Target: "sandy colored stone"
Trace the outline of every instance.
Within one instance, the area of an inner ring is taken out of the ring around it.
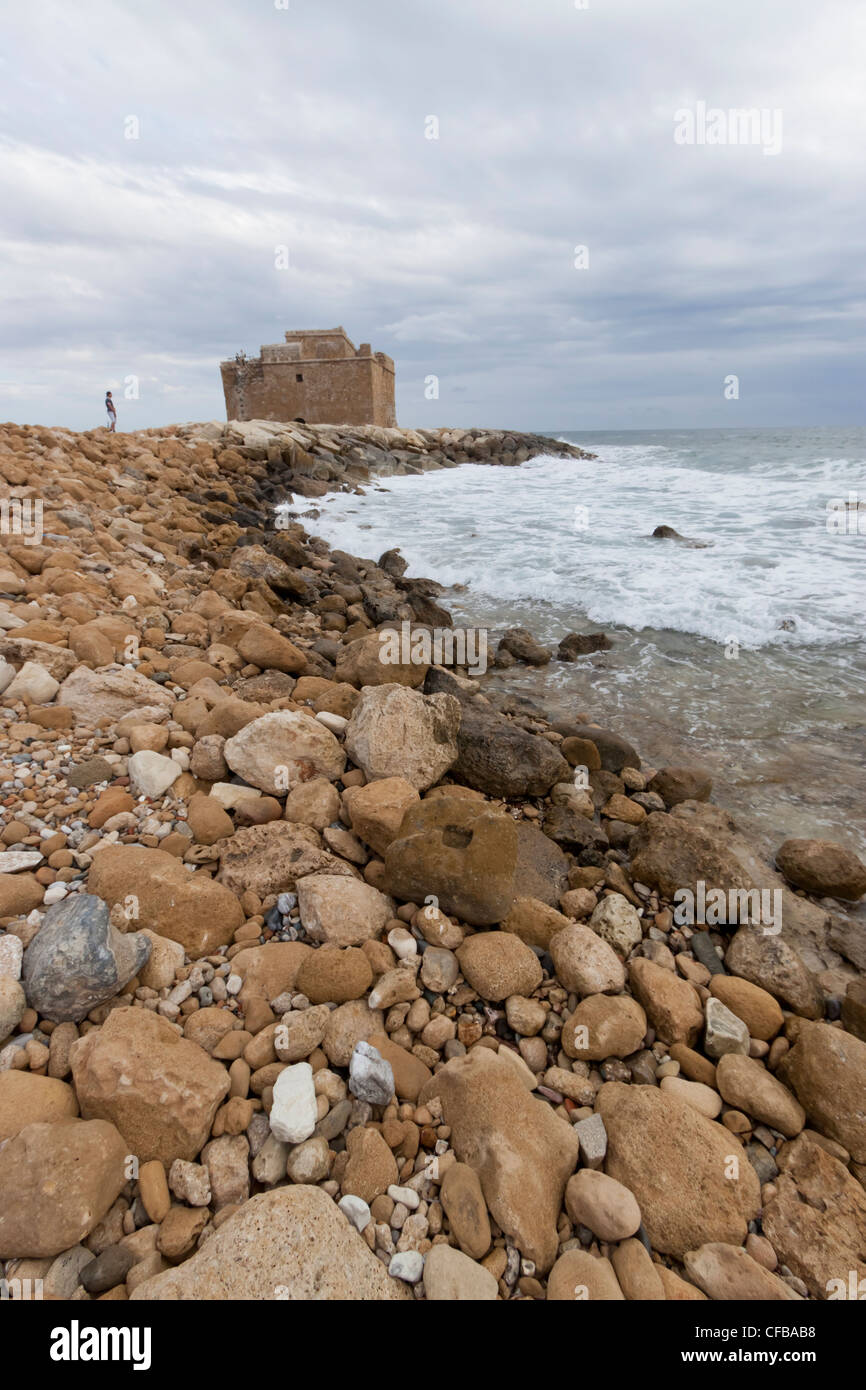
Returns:
[[[541,983],[543,976],[542,968],[537,956],[519,937],[507,932],[479,932],[465,940],[456,953],[464,977],[483,999],[498,1003],[514,994],[530,996]]]
[[[635,957],[628,964],[629,979],[633,992],[642,1005],[650,1023],[662,1041],[669,1043],[682,1042],[690,1046],[697,1040],[704,1026],[704,1017],[699,995],[692,985],[671,971],[644,957]]]
[[[771,1041],[781,1030],[784,1020],[783,1013],[776,999],[766,990],[746,980],[733,975],[719,975],[712,976],[709,987],[712,995],[720,1000],[726,1007],[746,1024],[751,1037],[764,1041]]]
[[[92,1031],[72,1045],[71,1060],[75,1088],[84,1119],[109,1119],[122,1134],[129,1151],[136,1154],[141,1162],[158,1159],[168,1166],[175,1158],[194,1159],[200,1151],[209,1134],[215,1112],[229,1091],[228,1072],[198,1045],[180,1036],[167,1021],[148,1011],[122,1007],[113,1011],[101,1028]]]
[[[741,1245],[747,1233],[747,1225],[760,1208],[760,1184],[740,1142],[722,1126],[709,1120],[681,1100],[651,1087],[608,1083],[598,1093],[597,1106],[609,1135],[605,1171],[629,1188],[636,1197],[653,1249],[680,1257],[687,1250],[712,1241]]]
[[[582,1168],[569,1179],[565,1192],[565,1208],[575,1226],[585,1226],[603,1241],[619,1241],[634,1235],[641,1223],[641,1212],[633,1194],[629,1189],[599,1170]]]
[[[586,924],[570,923],[567,927],[553,937],[550,944],[550,951],[558,979],[565,988],[582,996],[604,993],[618,993],[623,989],[626,977],[625,968],[611,947]]]
[[[777,1071],[778,1079],[793,1090],[811,1122],[820,1131],[844,1146],[857,1163],[866,1163],[866,1043],[852,1035],[822,1022],[803,1022],[794,1045],[782,1060]]]
[[[250,1198],[227,1220],[194,1256],[178,1267],[146,1281],[135,1290],[133,1299],[204,1300],[376,1301],[412,1299],[408,1286],[392,1278],[333,1202],[321,1189],[307,1185],[290,1185]]]
[[[447,1170],[440,1186],[440,1200],[449,1222],[452,1234],[461,1250],[475,1260],[481,1260],[491,1246],[491,1233],[489,1219],[480,1181],[474,1169],[466,1164],[457,1162],[451,1165]]]
[[[854,1271],[858,1299],[862,1291],[866,1268],[866,1191],[839,1160],[803,1135],[784,1147],[778,1160],[780,1172],[774,1182],[775,1194],[766,1202],[762,1218],[763,1231],[781,1263],[787,1265],[816,1298],[850,1298],[850,1271]]]
[[[423,1276],[426,1301],[495,1301],[498,1293],[496,1280],[489,1271],[462,1252],[444,1244],[433,1246],[427,1256]]]
[[[569,927],[570,919],[546,903],[531,897],[516,897],[507,915],[501,924],[502,930],[516,935],[529,946],[539,948],[545,951],[549,950],[552,938],[559,932]]]
[[[231,970],[244,981],[239,995],[240,1003],[245,1006],[253,997],[270,1001],[287,992],[296,992],[298,976],[302,966],[315,955],[313,948],[302,942],[269,942],[262,945],[255,945],[244,949],[232,957]]]
[[[383,1017],[381,1011],[371,1010],[365,999],[356,999],[340,1005],[331,1012],[321,1046],[329,1060],[334,1066],[347,1067],[357,1042],[361,1040],[370,1041],[372,1037],[382,1033]]]
[[[310,874],[297,884],[298,904],[302,924],[311,940],[338,946],[359,946],[366,940],[378,937],[388,921],[394,917],[395,907],[393,900],[370,885],[357,879],[324,874]]]
[[[74,670],[63,681],[57,697],[57,703],[72,710],[77,724],[94,727],[103,717],[115,722],[132,711],[152,706],[170,712],[175,702],[174,697],[160,685],[132,671],[124,669],[94,671],[83,665]]]
[[[353,831],[378,854],[383,854],[398,832],[407,811],[420,802],[419,793],[415,786],[400,775],[373,781],[362,787],[348,787],[344,793],[343,799]]]
[[[249,890],[263,898],[269,895],[295,891],[299,881],[310,875],[322,874],[358,878],[357,870],[324,848],[320,834],[311,826],[275,820],[263,825],[255,825],[236,830],[233,836],[217,846],[220,857],[219,881],[238,896]]]
[[[128,1146],[113,1125],[102,1120],[86,1121],[71,1119],[28,1125],[0,1149],[0,1259],[54,1257],[85,1239],[108,1211],[126,1183],[125,1164]]]
[[[370,1204],[374,1199],[387,1191],[388,1187],[397,1183],[398,1173],[397,1163],[392,1152],[381,1135],[376,1130],[359,1126],[349,1131],[346,1137],[346,1149],[349,1156],[341,1184],[343,1195],[355,1195]]]
[[[321,947],[305,957],[298,971],[295,983],[298,990],[307,996],[313,1004],[335,1003],[340,1004],[363,996],[373,983],[373,973],[367,956],[358,948]]]
[[[782,1280],[764,1268],[741,1247],[720,1243],[708,1243],[696,1250],[684,1252],[683,1263],[688,1277],[713,1300],[756,1301],[797,1301],[801,1298]]]
[[[267,793],[276,794],[290,790],[299,783],[320,775],[334,782],[345,769],[345,754],[338,740],[317,719],[301,711],[278,710],[262,716],[248,724],[224,745],[224,758],[234,772],[249,784]]]
[[[635,1236],[621,1242],[611,1253],[611,1261],[615,1275],[625,1298],[630,1301],[665,1301],[666,1296],[663,1282],[659,1276],[658,1270],[642,1242]]]
[[[340,811],[340,795],[332,783],[326,777],[316,777],[309,781],[299,782],[289,793],[286,799],[283,818],[290,823],[307,825],[321,831],[338,819]]]
[[[729,1053],[719,1059],[716,1069],[716,1085],[727,1104],[780,1132],[790,1139],[795,1137],[804,1127],[806,1115],[802,1106],[791,1092],[758,1061],[735,1053]]]
[[[78,1103],[72,1087],[62,1080],[11,1069],[0,1072],[0,1143],[12,1137],[30,1124],[49,1124],[78,1115]]]
[[[638,1001],[626,995],[614,996],[597,994],[588,996],[579,1003],[576,1010],[566,1019],[561,1036],[561,1046],[568,1056],[588,1060],[604,1060],[610,1057],[626,1057],[640,1049],[647,1030],[646,1014]]]
[[[391,1067],[394,1078],[395,1093],[398,1099],[415,1102],[422,1088],[430,1079],[432,1074],[430,1068],[419,1058],[405,1048],[394,1042],[383,1033],[375,1033],[367,1039]]]
[[[586,1251],[574,1249],[562,1254],[551,1269],[547,1285],[547,1301],[624,1301],[624,1295],[617,1280],[613,1267],[608,1259],[593,1255]]]
[[[459,1161],[466,1163],[478,1173],[488,1210],[509,1239],[544,1273],[551,1267],[558,1247],[556,1228],[565,1185],[575,1166],[579,1143],[569,1124],[555,1115],[546,1103],[533,1097],[510,1067],[488,1049],[479,1048],[446,1064],[420,1092],[419,1101],[423,1106],[433,1095],[441,1098],[445,1121],[451,1128],[451,1143]]]
[[[116,903],[128,908],[131,926],[138,930],[146,928],[159,935],[180,942],[190,957],[195,958],[212,953],[231,941],[235,931],[244,922],[244,915],[236,896],[222,885],[203,875],[191,874],[181,861],[164,851],[136,846],[110,846],[95,856],[88,875],[88,891],[103,899],[111,909]]]
[[[16,873],[0,873],[0,918],[8,918],[28,915],[33,909],[41,906],[45,890],[32,873],[18,872]]]
[[[514,896],[513,882],[517,863],[517,832],[511,818],[489,810],[484,802],[449,796],[426,799],[406,813],[398,835],[385,850],[386,884],[389,892],[401,900],[422,904],[429,895],[436,897],[438,908],[476,926],[490,925],[505,918]]]

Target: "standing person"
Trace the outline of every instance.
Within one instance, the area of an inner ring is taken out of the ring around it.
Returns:
[[[110,390],[106,392],[105,403],[106,409],[108,416],[108,427],[111,433],[116,431],[116,409],[112,397],[112,393]]]

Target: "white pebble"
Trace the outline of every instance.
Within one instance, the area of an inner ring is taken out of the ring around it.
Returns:
[[[357,1196],[350,1194],[341,1197],[338,1207],[359,1232],[363,1232],[372,1219],[371,1211],[367,1203]]]
[[[65,899],[68,893],[67,885],[61,881],[50,884],[45,892],[43,899],[43,904],[47,907],[60,902]]]
[[[398,1278],[410,1284],[417,1284],[422,1277],[424,1265],[424,1256],[416,1251],[406,1251],[395,1254],[390,1260],[388,1270],[390,1277]]]
[[[387,1188],[387,1195],[391,1197],[396,1203],[401,1203],[410,1210],[416,1210],[419,1205],[420,1199],[418,1192],[409,1187],[405,1187],[392,1184]]]

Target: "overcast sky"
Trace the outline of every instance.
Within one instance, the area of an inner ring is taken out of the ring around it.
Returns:
[[[0,58],[2,294],[0,418],[86,428],[103,423],[103,391],[116,393],[120,429],[224,416],[218,361],[281,339],[285,329],[342,326],[396,360],[398,420],[405,425],[478,424],[533,429],[864,423],[864,206],[866,182],[866,5],[863,0],[586,0],[357,0],[34,0],[6,9]],[[691,144],[682,111],[697,113],[704,108],[763,110],[764,136],[741,144],[731,120],[712,118],[723,143],[707,144],[698,123]],[[725,378],[738,377],[739,398],[725,399]],[[439,399],[424,396],[431,375],[439,378]]]

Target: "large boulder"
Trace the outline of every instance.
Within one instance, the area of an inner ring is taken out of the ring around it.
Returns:
[[[151,940],[142,932],[121,933],[111,923],[109,909],[102,899],[90,894],[77,894],[49,907],[38,931],[25,952],[23,964],[23,981],[29,1004],[44,1018],[54,1022],[79,1021],[98,1005],[111,999],[144,967],[151,954]]]
[[[345,754],[339,742],[321,721],[302,711],[278,710],[253,720],[225,743],[222,753],[230,768],[249,784],[271,794],[286,791],[314,777],[326,777],[330,782],[339,778],[345,767]]]
[[[866,1043],[853,1035],[822,1022],[802,1022],[796,1042],[780,1063],[777,1074],[780,1081],[792,1088],[810,1120],[819,1131],[843,1145],[857,1163],[866,1164]]]
[[[454,779],[489,795],[500,797],[544,796],[553,785],[570,777],[569,765],[549,740],[525,731],[485,706],[467,702],[463,707],[461,722],[457,737],[458,757],[452,769]]]
[[[194,1160],[208,1139],[214,1115],[229,1090],[229,1073],[197,1044],[182,1037],[168,1021],[145,1009],[121,1008],[113,1010],[102,1027],[91,1031],[72,1045],[70,1055],[74,1084],[84,1119],[108,1119],[120,1131],[127,1147],[143,1163],[157,1158],[167,1167],[176,1159]]]
[[[641,765],[641,760],[637,752],[630,743],[619,735],[595,725],[585,725],[565,721],[553,723],[552,728],[566,739],[579,739],[587,741],[594,745],[598,752],[602,770],[617,774],[627,767],[639,769]]]
[[[346,729],[346,748],[354,763],[363,770],[369,782],[387,778],[401,778],[421,792],[438,782],[455,761],[458,753],[456,737],[462,711],[459,701],[447,694],[425,695],[398,684],[385,684],[363,690]]]
[[[225,1222],[198,1252],[176,1269],[166,1271],[138,1285],[131,1296],[136,1300],[221,1300],[358,1301],[409,1300],[413,1297],[407,1285],[391,1277],[338,1207],[319,1187],[293,1184],[251,1197]]]
[[[490,1050],[478,1048],[445,1064],[420,1091],[419,1101],[423,1105],[435,1095],[441,1099],[445,1123],[451,1127],[451,1143],[459,1161],[467,1164],[477,1172],[488,1209],[505,1235],[544,1274],[553,1264],[558,1248],[557,1226],[566,1184],[576,1165],[579,1144],[573,1129],[544,1102],[533,1097],[513,1068]]]
[[[474,925],[490,925],[506,917],[513,897],[513,882],[517,857],[517,837],[513,820],[472,799],[443,796],[423,801],[406,813],[398,836],[385,851],[386,885],[392,896],[422,904],[427,896],[436,896],[440,909]]]
[[[748,1232],[748,1222],[757,1216],[761,1202],[759,1179],[738,1139],[724,1127],[704,1117],[691,1104],[651,1086],[629,1086],[616,1082],[604,1085],[598,1095],[597,1107],[609,1136],[605,1171],[632,1191],[640,1208],[647,1233],[654,1250],[681,1258],[686,1252],[714,1240],[741,1246]]]
[[[776,853],[776,864],[787,880],[794,885],[818,896],[830,896],[847,900],[858,900],[866,891],[866,866],[855,853],[834,842],[814,839],[789,839],[784,842]]]
[[[249,890],[264,898],[271,894],[294,890],[299,880],[313,874],[344,875],[358,878],[357,871],[350,864],[324,849],[321,837],[313,827],[284,821],[273,821],[262,825],[245,827],[217,845],[220,856],[219,882],[239,895]]]
[[[182,861],[165,851],[137,846],[109,846],[94,856],[88,877],[88,889],[110,907],[120,904],[132,926],[180,942],[190,957],[196,958],[213,953],[229,943],[245,918],[237,897],[228,888],[204,875],[191,874]]]
[[[71,1118],[48,1123],[29,1124],[0,1148],[0,1259],[53,1257],[83,1241],[106,1214],[125,1185],[128,1146],[113,1124],[98,1119],[87,1121]]]
[[[818,1019],[823,1012],[823,1001],[816,982],[797,952],[779,935],[772,935],[752,926],[742,926],[732,939],[725,956],[725,963],[729,971],[772,995],[799,1015],[809,1019]]]
[[[775,1193],[767,1202],[762,1215],[762,1229],[779,1257],[805,1284],[814,1298],[861,1299],[866,1272],[866,1192],[843,1164],[804,1134],[783,1148],[778,1158],[779,1174],[774,1181]]]

